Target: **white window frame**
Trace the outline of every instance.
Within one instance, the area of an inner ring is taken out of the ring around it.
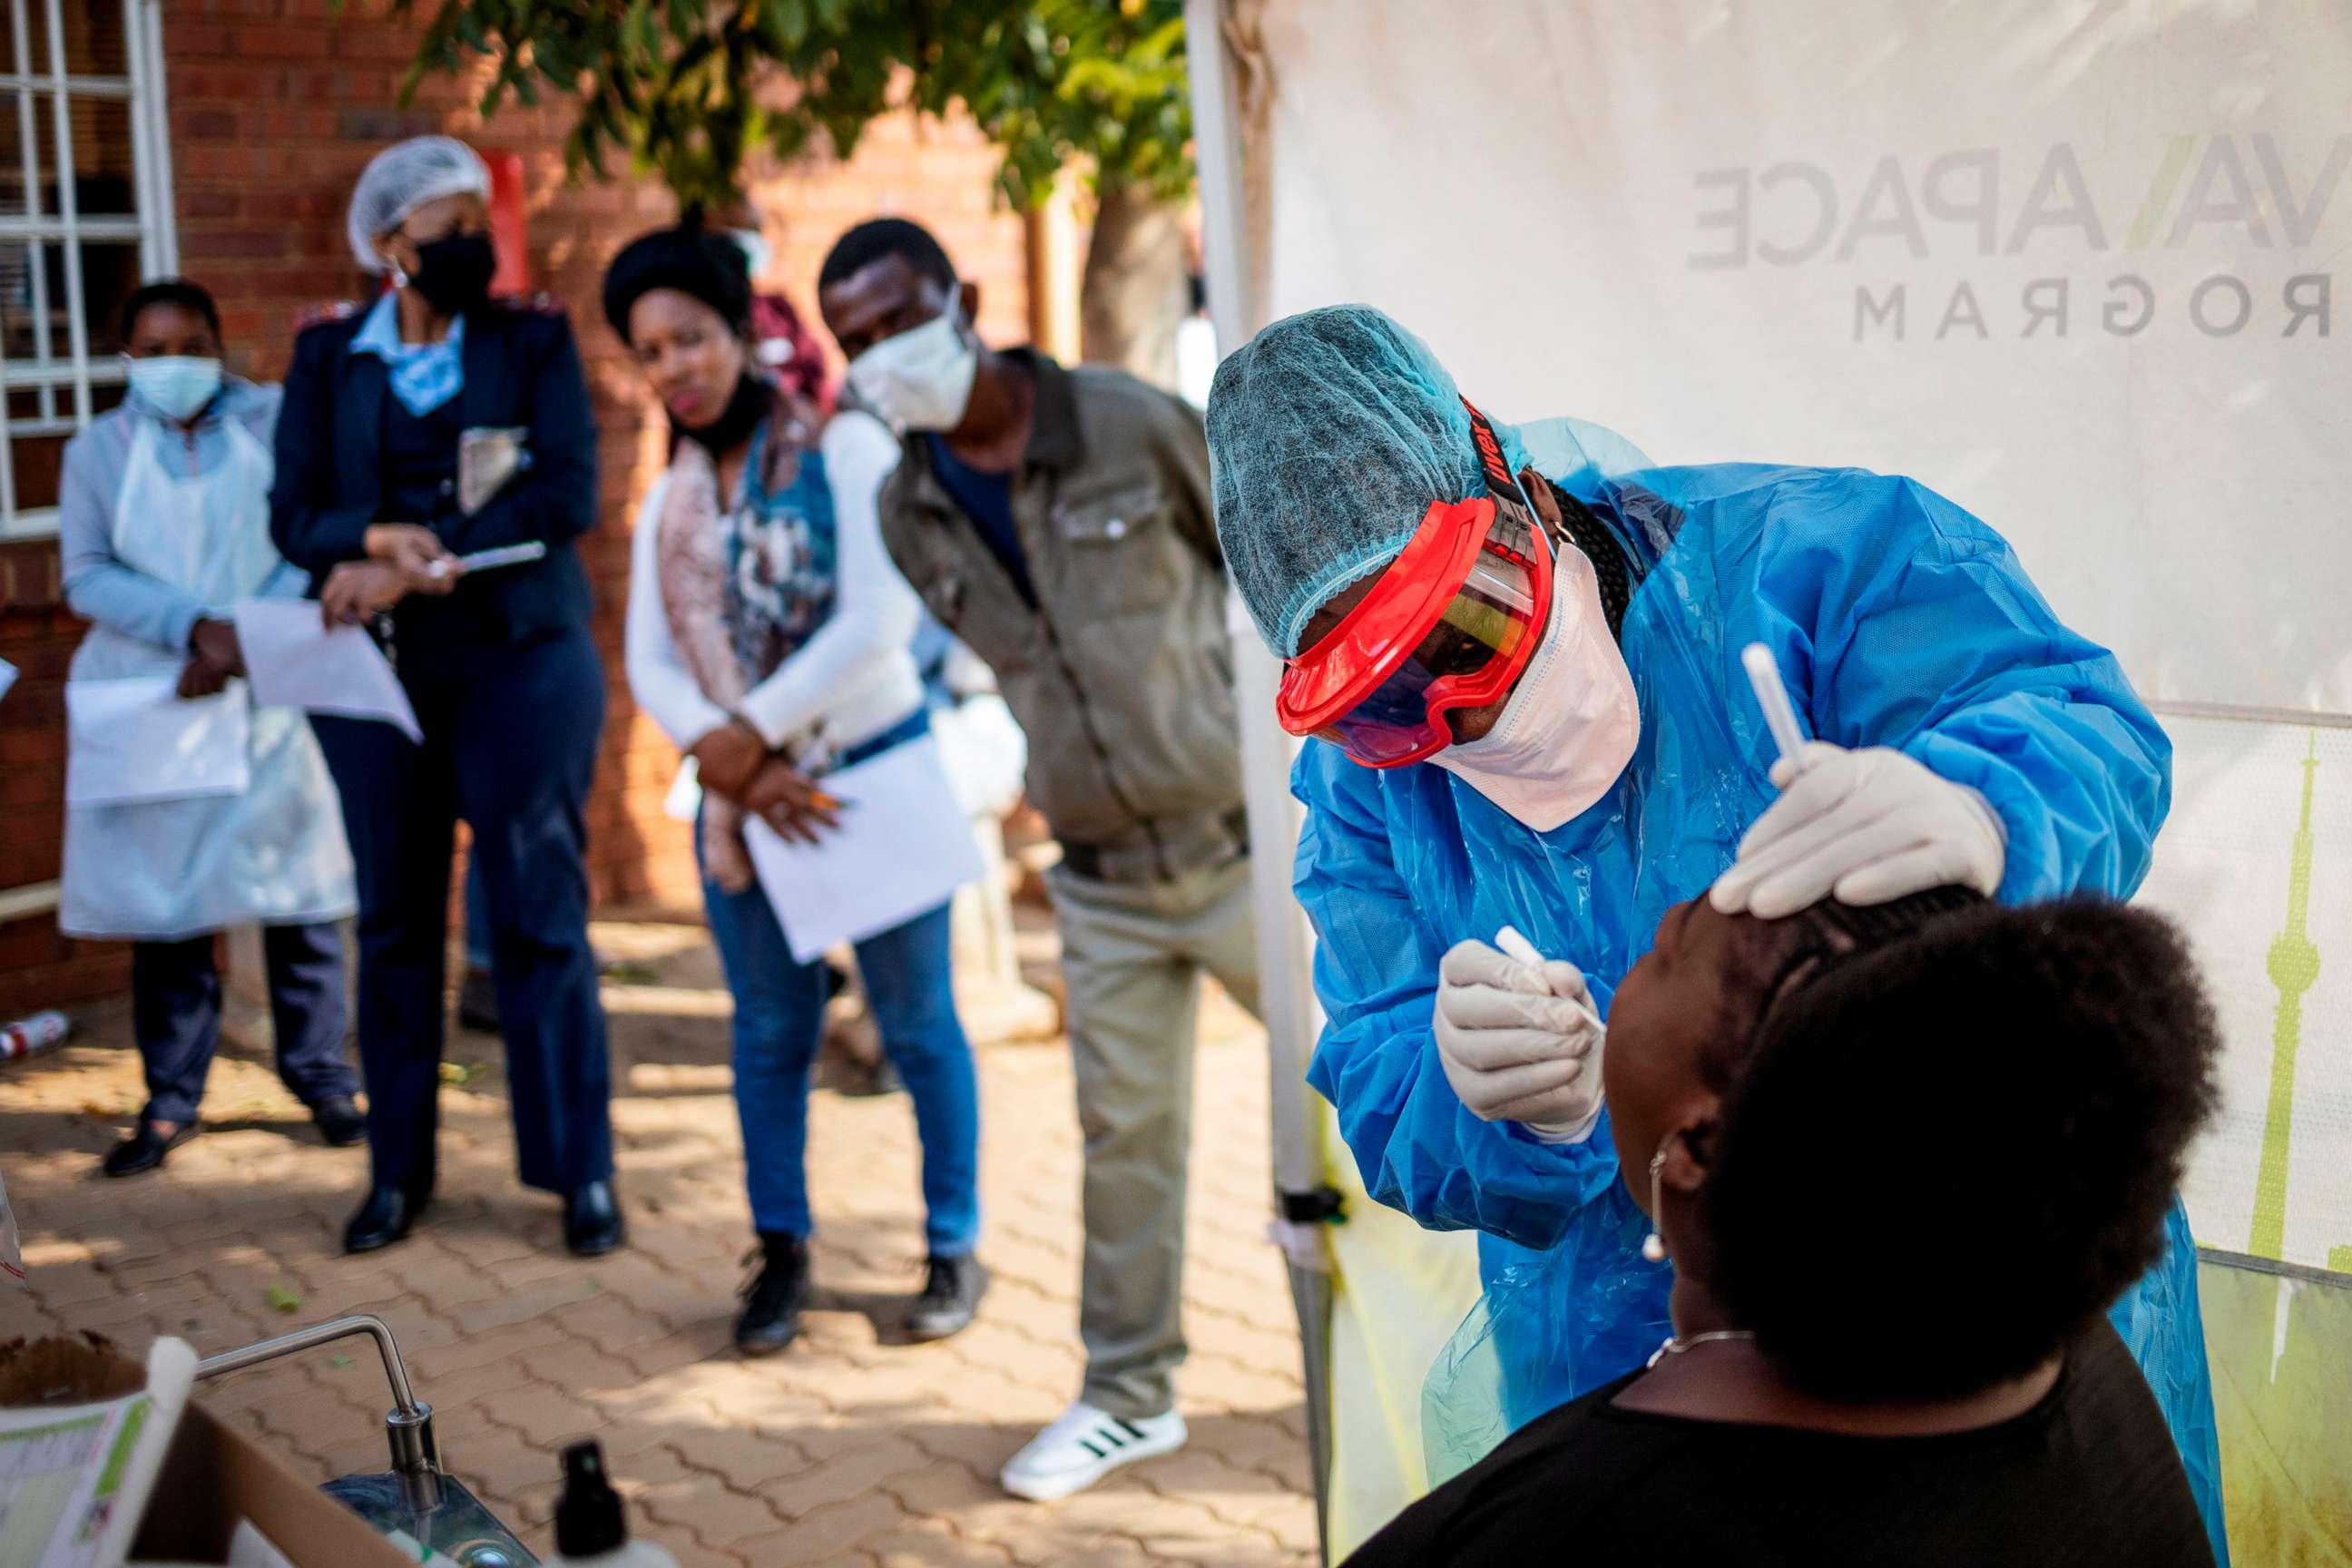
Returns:
[[[80,249],[84,240],[138,241],[143,278],[175,275],[178,265],[162,37],[161,0],[122,0],[128,74],[112,78],[67,74],[63,0],[5,0],[12,53],[0,58],[0,113],[13,112],[19,133],[26,211],[0,216],[0,241],[21,241],[26,246],[35,352],[30,361],[8,361],[0,340],[0,390],[37,392],[38,410],[31,419],[11,419],[5,397],[0,395],[0,540],[53,537],[58,529],[57,507],[19,510],[15,497],[14,438],[70,435],[91,421],[94,387],[123,382],[120,363],[90,363]],[[78,97],[129,100],[134,159],[133,215],[83,217],[74,185],[71,100]],[[50,117],[57,169],[58,211],[43,212],[37,121],[42,100]],[[48,299],[47,259],[51,246],[63,251],[67,332],[64,356],[57,353]],[[28,16],[34,5],[45,7],[47,60],[33,60]],[[74,4],[103,5],[107,0],[69,0]]]

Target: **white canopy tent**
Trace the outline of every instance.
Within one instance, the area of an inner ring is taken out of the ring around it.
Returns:
[[[1795,8],[1735,0],[1601,5],[1547,0],[1188,0],[1212,310],[1228,348],[1278,315],[1345,300],[1378,304],[1431,342],[1471,396],[1507,419],[1574,413],[1620,430],[1660,461],[1770,460],[1856,465],[1917,476],[2003,531],[2063,617],[2115,648],[2176,740],[2176,803],[2145,896],[2189,928],[2230,1037],[2225,1109],[2188,1183],[2192,1223],[2210,1258],[2327,1289],[2352,1281],[2352,9],[2341,0],[2193,4],[2187,0],[1843,0]],[[1328,1174],[1314,1105],[1296,1092],[1316,1027],[1304,928],[1289,895],[1288,742],[1271,721],[1272,659],[1235,618],[1276,1089],[1277,1182],[1307,1192]],[[2286,1285],[2269,1381],[2288,1360]]]

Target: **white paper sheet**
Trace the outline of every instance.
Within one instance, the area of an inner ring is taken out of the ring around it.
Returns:
[[[682,759],[665,798],[663,810],[666,816],[676,821],[690,824],[697,820],[702,797],[697,763],[690,755]]]
[[[38,1563],[44,1568],[118,1568],[124,1563],[193,1382],[196,1358],[185,1342],[165,1336],[151,1344],[145,1389],[116,1399],[67,1407],[37,1406],[0,1409],[0,1563]]]
[[[297,1568],[292,1561],[248,1520],[240,1521],[231,1539],[226,1568]]]
[[[823,834],[817,846],[787,842],[759,820],[747,824],[747,843],[759,880],[776,911],[796,962],[811,963],[835,943],[873,936],[949,900],[956,889],[984,874],[980,852],[931,737],[925,736],[821,779],[822,787],[843,803],[838,830]]]
[[[256,701],[264,706],[299,707],[311,712],[390,722],[419,744],[423,734],[404,689],[374,642],[358,626],[325,627],[315,602],[286,599],[247,599],[236,602],[233,614]]]
[[[176,696],[177,675],[72,680],[66,687],[68,730],[67,804],[80,806],[241,794],[249,784],[248,747],[250,708],[246,691],[236,683],[211,697],[184,700]]]

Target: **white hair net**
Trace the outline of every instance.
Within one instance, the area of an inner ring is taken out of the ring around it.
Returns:
[[[377,275],[389,269],[373,247],[374,237],[397,227],[416,207],[448,195],[469,194],[488,199],[491,175],[482,159],[462,142],[438,135],[415,137],[389,146],[369,162],[354,187],[347,215],[347,237],[362,268]]]

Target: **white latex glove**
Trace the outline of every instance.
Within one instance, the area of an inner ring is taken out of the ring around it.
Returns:
[[[2000,884],[2005,866],[2005,829],[1979,793],[1948,782],[1902,752],[1885,748],[1851,750],[1814,741],[1802,749],[1800,772],[1785,760],[1773,766],[1770,779],[1784,794],[1748,830],[1735,863],[1715,884],[1709,897],[1717,911],[1777,920],[1832,896],[1851,906],[1874,905],[1935,887],[1961,884],[1990,896]]]
[[[1465,1107],[1482,1120],[1519,1121],[1546,1143],[1576,1142],[1589,1136],[1601,1109],[1601,1029],[1592,1016],[1584,977],[1573,964],[1552,959],[1538,968],[1512,958],[1481,941],[1460,942],[1444,956],[1434,1013],[1434,1035],[1444,1075]]]

